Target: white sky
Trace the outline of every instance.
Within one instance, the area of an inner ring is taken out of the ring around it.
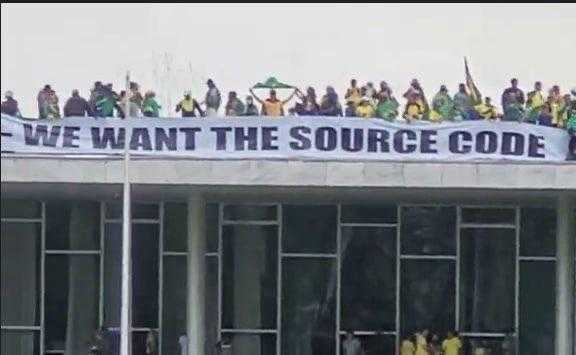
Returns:
[[[468,56],[473,76],[482,93],[489,96],[496,102],[512,76],[518,77],[522,88],[528,91],[536,80],[542,80],[546,89],[558,83],[563,92],[576,85],[576,4],[467,5],[379,4],[361,5],[345,4],[235,5],[225,4],[90,4],[1,4],[1,90],[13,90],[25,116],[36,116],[36,93],[45,84],[51,84],[63,103],[73,88],[78,88],[86,98],[94,81],[112,82],[118,92],[123,85],[125,72],[129,69],[134,80],[140,83],[144,90],[153,89],[164,107],[175,105],[185,89],[192,89],[195,96],[204,95],[206,78],[212,77],[225,96],[232,89],[244,96],[250,86],[272,75],[285,82],[304,88],[311,84],[321,96],[326,85],[334,85],[342,99],[350,78],[355,77],[361,83],[387,81],[399,98],[412,78],[419,78],[429,98],[445,83],[452,94],[464,79],[463,56]],[[169,77],[161,59],[167,55],[171,64]]]

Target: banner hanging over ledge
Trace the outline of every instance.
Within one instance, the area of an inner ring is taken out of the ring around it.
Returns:
[[[453,123],[430,124],[425,122],[412,124],[392,123],[377,119],[326,117],[245,117],[210,119],[201,118],[137,118],[127,121],[115,118],[69,118],[53,121],[20,119],[2,114],[2,153],[66,156],[85,155],[98,156],[123,155],[125,136],[128,136],[132,156],[182,157],[193,159],[252,159],[370,161],[488,161],[561,162],[569,160],[569,152],[576,150],[576,139],[561,129],[511,122],[470,121]]]

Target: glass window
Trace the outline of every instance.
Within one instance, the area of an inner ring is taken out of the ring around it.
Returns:
[[[519,354],[554,354],[555,344],[555,297],[556,277],[555,262],[529,261],[522,261],[520,264],[520,308],[519,312],[520,320],[520,332],[519,336],[520,350]]]
[[[187,257],[183,256],[164,256],[163,275],[163,316],[162,331],[162,346],[164,354],[180,354],[180,345],[179,340],[181,336],[186,334],[187,328]]]
[[[511,208],[463,208],[461,214],[463,224],[464,223],[492,224],[508,224],[515,225],[515,210]]]
[[[337,222],[337,206],[290,205],[285,205],[283,208],[283,253],[336,253]]]
[[[158,335],[155,329],[150,331],[132,331],[132,354],[158,354]],[[150,353],[147,352],[147,346],[151,348],[152,352]]]
[[[521,213],[520,256],[556,256],[556,210],[545,208],[522,208]]]
[[[443,334],[447,331],[455,329],[455,262],[451,261],[431,260],[403,260],[401,268],[401,324],[403,334],[412,334],[415,330],[429,329],[434,332]]]
[[[11,331],[2,329],[1,332],[1,355],[23,355],[38,354],[40,353],[39,340],[39,332],[33,331]]]
[[[157,204],[151,204],[133,203],[131,206],[131,211],[132,219],[158,219],[159,215],[159,208]],[[106,219],[121,219],[123,206],[122,202],[112,202],[106,204]]]
[[[205,337],[206,335],[205,351],[206,355],[216,355],[216,349],[214,345],[217,341],[218,331],[218,258],[215,256],[206,256],[206,276],[205,280],[206,284],[205,305],[205,323],[206,330]]]
[[[468,337],[464,339],[463,344],[464,354],[469,354],[473,355],[480,354],[486,354],[490,355],[494,354],[499,355],[512,354],[516,354],[514,347],[514,336],[509,337],[493,338],[483,338],[479,337],[469,338]]]
[[[341,307],[341,325],[342,329],[373,331],[378,330],[395,330],[396,294],[396,228],[350,227],[342,227],[342,246]]]
[[[158,325],[158,303],[159,277],[159,226],[155,224],[133,224],[132,227],[132,298],[133,302],[132,315],[133,327],[139,327],[156,328]]]
[[[223,219],[227,221],[277,221],[277,207],[274,205],[244,205],[225,205],[223,209],[224,213]]]
[[[397,207],[392,205],[387,206],[369,205],[342,205],[341,214],[341,223],[397,223]]]
[[[100,203],[79,201],[59,201],[46,203],[46,248],[56,250],[100,250]]]
[[[480,332],[491,332],[500,333],[509,331],[514,328],[515,268],[515,231],[511,229],[463,229],[461,235],[460,309],[461,325],[465,331]]]
[[[118,223],[110,223],[105,225],[104,262],[104,303],[104,320],[103,325],[106,327],[120,327],[121,295],[122,255],[122,224]]]
[[[188,216],[187,205],[186,203],[166,203],[164,206],[164,250],[171,252],[187,252],[187,243],[188,225],[187,220]]]
[[[36,201],[23,200],[15,199],[1,199],[1,218],[41,218],[41,203]]]
[[[45,261],[46,274],[45,307],[45,341],[47,350],[63,350],[71,354],[80,354],[86,352],[86,346],[93,338],[94,332],[98,325],[99,293],[99,257],[91,255],[47,255]]]
[[[219,204],[207,204],[206,209],[206,249],[207,252],[218,252],[218,236],[219,231],[218,227],[219,219]]]
[[[39,223],[10,223],[2,222],[1,227],[1,299],[1,321],[3,326],[32,326],[39,325],[40,314],[40,283],[41,227]]]
[[[230,344],[230,351],[225,351],[226,354],[243,355],[276,355],[276,334],[227,334],[222,336],[226,343]]]
[[[222,327],[226,329],[272,329],[276,327],[278,238],[276,226],[237,226],[224,226],[223,237],[223,320]]]
[[[402,209],[402,222],[401,233],[402,253],[414,255],[455,255],[456,229],[456,207],[406,207]]]
[[[335,300],[337,280],[335,261],[330,259],[302,258],[284,258],[283,262],[282,277],[282,348],[283,354],[294,355],[335,354]]]
[[[380,355],[395,354],[396,344],[396,339],[394,335],[375,334],[373,335],[355,335],[355,337],[359,339],[364,355]],[[346,340],[345,336],[341,336],[341,354],[346,354],[344,351],[344,345]]]

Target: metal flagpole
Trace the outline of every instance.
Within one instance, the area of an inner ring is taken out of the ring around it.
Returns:
[[[130,125],[130,73],[127,71],[126,80],[126,90],[124,110],[125,123],[124,146],[124,171],[123,194],[123,218],[122,241],[122,274],[121,297],[121,313],[120,336],[120,355],[131,355],[131,338],[130,334],[131,322],[131,225],[131,198],[129,176],[129,165],[130,159],[129,142],[131,134]]]

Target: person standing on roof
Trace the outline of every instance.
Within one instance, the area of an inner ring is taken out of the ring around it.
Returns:
[[[198,112],[198,116],[201,117],[205,116],[204,112],[201,108],[198,102],[191,96],[191,92],[187,91],[184,95],[184,98],[177,104],[176,108],[176,112],[182,112],[182,117],[197,117],[195,112]]]
[[[515,121],[519,122],[523,121],[524,113],[523,106],[525,103],[524,92],[518,88],[518,81],[515,77],[511,81],[511,87],[505,89],[502,95],[501,100],[503,112],[503,121]]]
[[[209,79],[206,84],[207,84],[208,88],[204,102],[206,106],[206,114],[208,117],[212,117],[216,116],[219,108],[221,104],[221,95],[219,90],[214,83],[212,79]]]
[[[1,103],[1,110],[2,114],[4,114],[16,117],[21,117],[21,115],[18,106],[18,101],[17,101],[13,98],[13,94],[12,91],[6,91],[5,95],[5,99],[6,100]]]
[[[79,91],[75,88],[72,92],[72,96],[67,100],[63,110],[64,117],[83,117],[87,115],[91,116],[92,114],[89,102],[79,95]]]
[[[161,108],[161,107],[157,102],[155,99],[155,93],[152,91],[148,91],[145,95],[142,105],[142,111],[144,116],[147,117],[159,117],[159,112]]]
[[[253,88],[250,88],[250,92],[253,96],[262,106],[262,115],[265,116],[275,117],[284,116],[284,106],[293,98],[296,93],[296,88],[292,93],[286,100],[279,100],[276,95],[276,91],[272,88],[269,93],[269,98],[262,100],[254,93]]]

